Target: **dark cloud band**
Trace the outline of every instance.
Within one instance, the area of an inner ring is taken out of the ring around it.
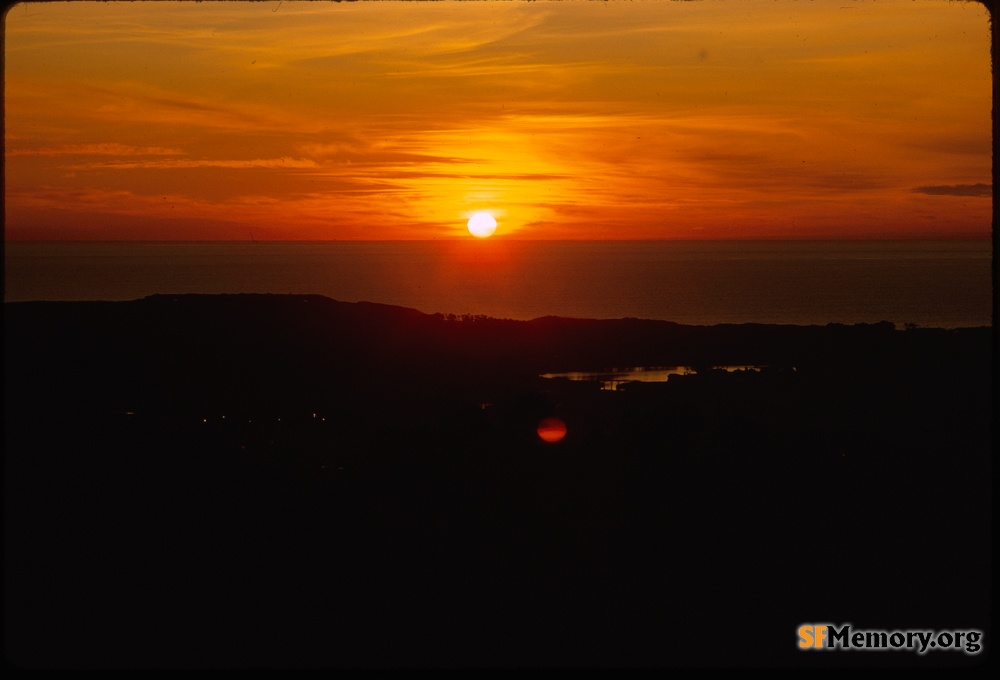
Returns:
[[[977,197],[991,197],[993,194],[993,188],[992,184],[987,184],[980,183],[976,184],[927,186],[916,187],[912,191],[915,193],[920,193],[932,195],[968,196]]]

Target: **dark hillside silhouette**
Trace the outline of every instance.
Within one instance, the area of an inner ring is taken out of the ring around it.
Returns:
[[[796,650],[796,626],[811,622],[852,623],[861,628],[980,628],[991,641],[991,328],[897,330],[890,324],[811,327],[748,325],[700,327],[645,320],[536,319],[531,322],[427,315],[409,309],[296,295],[158,296],[125,303],[5,303],[5,611],[8,660],[29,667],[212,667],[689,666],[966,665],[983,660],[959,652],[803,653]],[[603,392],[596,383],[540,378],[540,374],[640,366],[696,366],[698,373]],[[550,415],[567,423],[566,438],[554,445],[539,440],[534,428]],[[710,370],[729,365],[761,366],[757,372]]]

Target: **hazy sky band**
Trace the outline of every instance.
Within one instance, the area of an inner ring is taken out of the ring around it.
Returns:
[[[466,219],[475,209],[494,212],[499,234],[528,238],[718,238],[943,237],[989,235],[991,212],[991,91],[988,14],[979,2],[891,1],[521,2],[272,2],[25,3],[9,9],[5,23],[6,231],[7,239],[246,239],[251,228],[258,239],[386,239],[464,236]]]

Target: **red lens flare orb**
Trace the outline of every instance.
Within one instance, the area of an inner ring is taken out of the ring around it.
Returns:
[[[537,431],[539,437],[544,441],[548,443],[555,443],[560,441],[565,437],[567,430],[565,423],[557,418],[552,417],[544,419],[538,426]]]

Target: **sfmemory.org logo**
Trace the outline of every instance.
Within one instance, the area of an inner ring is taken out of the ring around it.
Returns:
[[[871,651],[902,650],[913,651],[921,655],[933,650],[961,651],[970,655],[978,654],[982,648],[982,631],[973,629],[948,631],[918,630],[852,630],[851,624],[843,624],[839,628],[831,624],[803,624],[797,629],[798,637],[798,646],[800,650],[856,650]]]

